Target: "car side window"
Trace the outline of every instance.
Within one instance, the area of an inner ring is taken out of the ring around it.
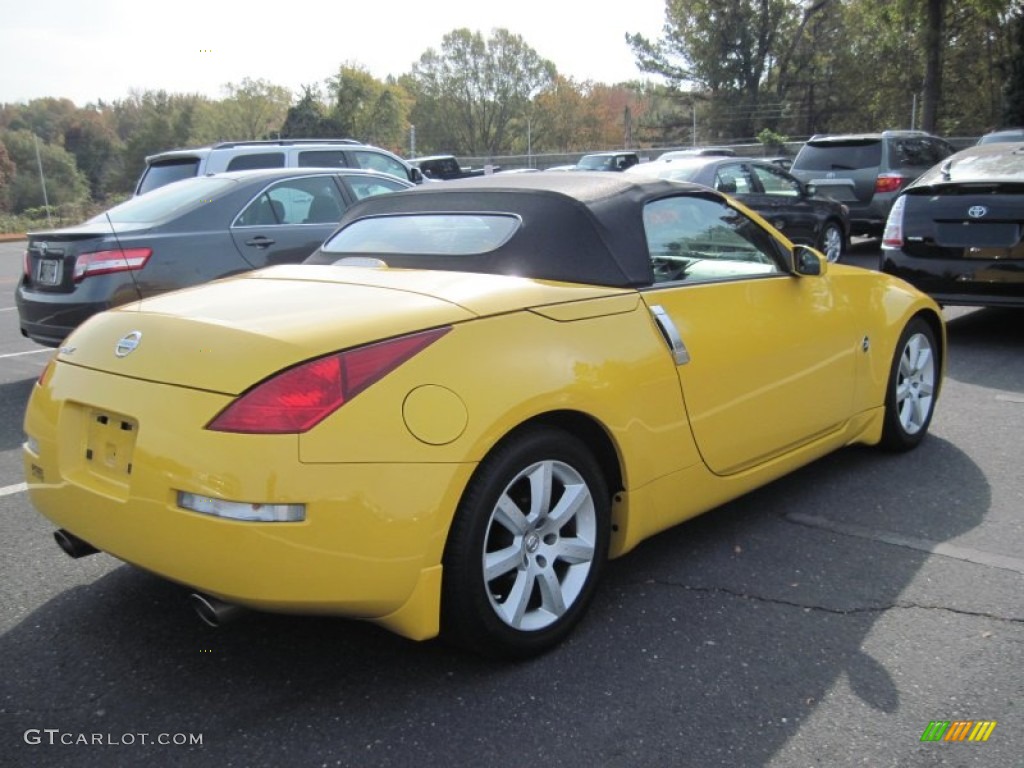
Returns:
[[[376,195],[391,192],[407,189],[407,185],[389,179],[372,176],[365,177],[352,175],[343,177],[345,183],[355,199],[359,200]]]
[[[340,150],[308,150],[299,152],[298,157],[298,166],[304,167],[339,168],[350,167],[344,151]]]
[[[236,219],[234,226],[264,226],[335,223],[339,220],[346,205],[333,179],[329,176],[314,176],[280,181],[268,187],[246,206]]]
[[[800,193],[799,181],[775,169],[761,166],[751,166],[751,170],[759,182],[764,194],[775,196],[799,197]]]
[[[408,173],[404,165],[395,159],[381,153],[356,150],[348,150],[350,155],[354,157],[355,161],[354,167],[383,172],[404,179],[408,179]]]
[[[644,227],[655,284],[683,281],[687,283],[776,275],[784,273],[779,258],[779,247],[769,233],[746,216],[718,199],[688,195],[658,199],[649,203],[644,208]]]
[[[715,181],[715,189],[726,194],[750,194],[756,191],[748,169],[741,163],[722,165],[716,172]]]
[[[259,169],[274,168],[285,167],[285,155],[281,152],[273,152],[271,153],[247,154],[238,155],[230,160],[227,166],[227,171]]]

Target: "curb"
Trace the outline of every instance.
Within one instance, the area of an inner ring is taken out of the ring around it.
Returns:
[[[0,233],[0,242],[14,242],[26,240],[27,236],[24,234],[19,234],[15,233],[11,234],[4,234]]]

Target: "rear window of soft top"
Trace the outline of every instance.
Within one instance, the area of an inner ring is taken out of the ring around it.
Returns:
[[[339,257],[353,254],[368,255],[394,254],[468,256],[490,252],[504,244],[520,226],[520,220],[515,215],[489,214],[422,214],[381,216],[356,220],[338,232],[323,245],[321,252]]]

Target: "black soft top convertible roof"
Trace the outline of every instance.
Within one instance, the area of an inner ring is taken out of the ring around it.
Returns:
[[[653,276],[643,227],[643,206],[647,201],[671,195],[696,194],[722,200],[720,195],[702,186],[657,180],[632,181],[619,174],[575,171],[525,174],[502,174],[430,184],[410,190],[369,197],[347,211],[340,222],[341,230],[357,220],[373,217],[420,213],[496,213],[517,215],[523,224],[508,241],[494,250],[479,255],[389,254],[381,257],[389,266],[516,275],[539,279],[633,288],[652,284]],[[332,263],[338,255],[317,251],[306,263]]]

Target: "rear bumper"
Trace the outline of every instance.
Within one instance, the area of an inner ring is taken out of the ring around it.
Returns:
[[[880,271],[902,278],[944,305],[1015,307],[1024,307],[1024,261],[1016,259],[923,258],[910,256],[898,249],[883,248],[879,267]]]
[[[112,306],[108,300],[99,298],[83,300],[73,300],[73,294],[28,290],[22,282],[15,291],[15,300],[19,316],[20,331],[22,335],[40,344],[55,347],[59,346],[70,333],[83,322],[93,315],[106,310]]]
[[[102,551],[175,582],[231,603],[277,612],[337,615],[374,621],[410,638],[423,639],[438,634],[440,599],[440,563],[451,519],[474,463],[310,464],[300,463],[297,435],[231,435],[206,431],[201,426],[226,400],[225,395],[160,386],[159,403],[143,403],[131,380],[79,370],[72,377],[76,402],[65,398],[60,386],[35,387],[26,413],[23,463],[32,503],[47,519]],[[242,522],[190,511],[178,506],[178,491],[242,502],[306,504],[305,521],[292,523]],[[125,440],[94,425],[96,409],[108,410],[134,425],[136,436]]]

